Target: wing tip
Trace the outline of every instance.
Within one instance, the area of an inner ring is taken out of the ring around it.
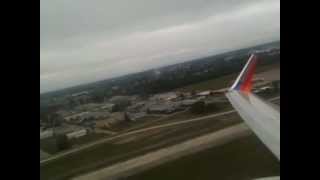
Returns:
[[[239,75],[234,83],[229,90],[233,90],[240,91],[246,93],[250,93],[252,88],[252,80],[255,72],[257,61],[257,56],[253,53],[248,60],[246,64]]]

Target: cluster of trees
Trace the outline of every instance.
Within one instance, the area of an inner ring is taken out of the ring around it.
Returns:
[[[71,144],[68,138],[65,134],[61,135],[57,135],[56,138],[56,147],[58,151],[60,151],[68,149],[71,147]]]
[[[60,125],[63,119],[62,118],[59,114],[55,113],[60,109],[61,109],[61,106],[57,105],[50,105],[52,106],[41,107],[40,105],[40,117],[41,123],[45,124],[52,127],[52,126],[56,126]]]
[[[131,105],[131,102],[128,100],[122,99],[124,100],[118,100],[115,104],[112,110],[113,112],[117,112],[124,111],[126,108],[127,107]]]
[[[62,134],[58,135],[55,135],[52,137],[47,138],[40,140],[40,148],[47,152],[52,153],[54,153],[68,149],[72,147],[72,144],[66,135]]]

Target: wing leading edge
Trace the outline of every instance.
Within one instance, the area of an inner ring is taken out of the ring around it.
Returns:
[[[233,106],[251,129],[280,161],[280,111],[269,103],[261,99],[255,95],[251,93],[252,81],[255,69],[257,62],[257,58],[255,55],[251,55],[247,63],[234,83],[226,94],[227,97]]]

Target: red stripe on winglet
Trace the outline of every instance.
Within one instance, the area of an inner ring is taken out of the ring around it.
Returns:
[[[252,61],[251,60],[250,64],[245,75],[241,85],[240,90],[241,91],[248,93],[251,92],[252,86],[252,80],[255,72],[257,61],[257,57],[254,55],[253,54]]]

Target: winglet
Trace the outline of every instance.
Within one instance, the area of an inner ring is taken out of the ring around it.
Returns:
[[[231,87],[230,90],[235,90],[247,93],[251,92],[252,86],[252,81],[256,67],[257,61],[257,56],[254,54],[252,54],[241,72],[234,83]]]

